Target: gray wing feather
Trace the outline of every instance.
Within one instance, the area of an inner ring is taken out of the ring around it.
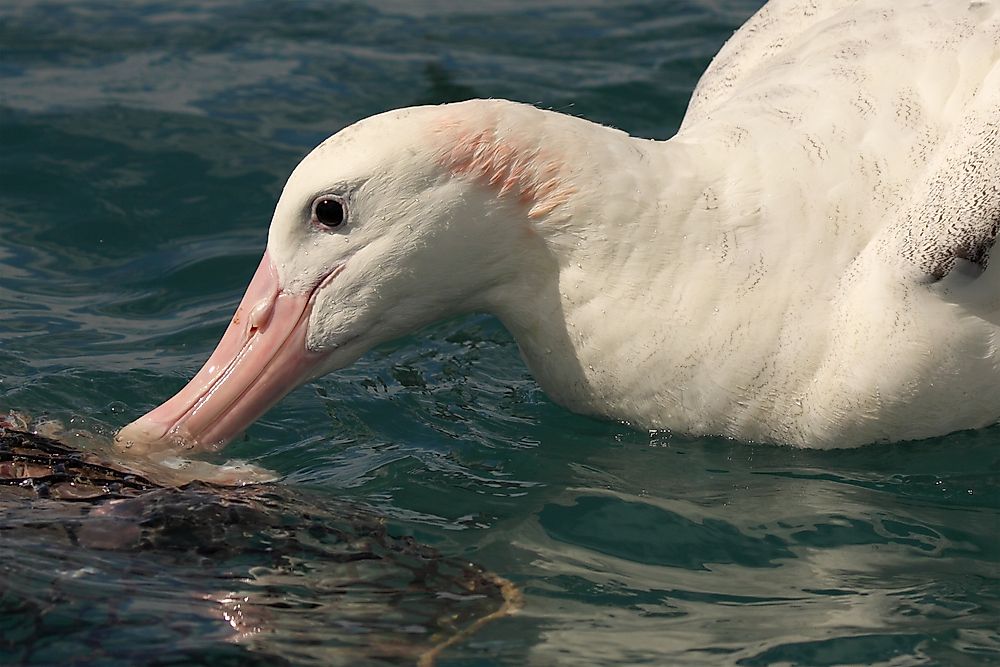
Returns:
[[[977,102],[961,123],[942,144],[917,197],[903,215],[895,233],[898,243],[896,250],[925,276],[928,282],[935,282],[947,276],[962,259],[984,271],[988,265],[1000,231],[1000,93],[991,91],[980,95]]]

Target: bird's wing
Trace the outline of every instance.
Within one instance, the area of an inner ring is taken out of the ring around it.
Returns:
[[[902,257],[915,272],[917,280],[935,283],[940,282],[956,300],[964,301],[966,296],[1000,313],[1000,258],[994,257],[994,266],[987,271],[1000,234],[1000,60],[997,60],[972,101],[961,110],[962,118],[942,141],[913,193],[910,203],[883,237],[881,251]]]
[[[699,81],[691,98],[681,129],[705,117],[715,108],[723,104],[740,85],[757,71],[768,68],[777,57],[790,45],[797,45],[799,36],[821,22],[855,4],[859,0],[771,0],[743,25],[727,42],[713,60]]]

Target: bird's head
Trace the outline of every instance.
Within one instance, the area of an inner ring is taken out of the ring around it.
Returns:
[[[535,226],[559,214],[573,195],[568,166],[541,144],[545,126],[555,114],[508,102],[475,101],[453,105],[404,109],[369,118],[339,132],[312,151],[291,174],[275,208],[264,256],[218,347],[200,372],[174,397],[124,428],[117,437],[120,444],[142,451],[181,446],[212,450],[226,444],[297,385],[349,364],[376,345],[411,332],[441,318],[463,312],[488,310],[544,250]]]

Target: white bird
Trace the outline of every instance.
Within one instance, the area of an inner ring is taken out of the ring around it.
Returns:
[[[492,312],[515,337],[531,372],[551,399],[575,411],[647,428],[821,448],[929,437],[1000,421],[1000,267],[988,265],[1000,228],[1000,0],[772,0],[732,36],[698,84],[680,131],[667,142],[644,140],[581,119],[497,99],[392,111],[353,124],[322,143],[293,171],[275,208],[264,259],[215,354],[184,390],[119,433],[119,442],[141,450],[181,446],[215,449],[230,440],[296,385],[354,362],[371,347],[458,313]]]

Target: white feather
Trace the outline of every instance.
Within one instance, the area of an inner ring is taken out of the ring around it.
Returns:
[[[575,410],[651,428],[826,448],[925,437],[997,423],[1000,412],[1000,267],[973,266],[952,251],[969,235],[990,239],[980,228],[1000,212],[1000,147],[990,138],[1000,122],[1000,0],[929,2],[925,0],[773,0],[729,41],[699,84],[680,132],[668,142],[645,141],[575,118],[497,100],[391,112],[346,129],[315,150],[293,174],[275,213],[269,245],[287,285],[307,284],[337,262],[347,262],[343,273],[319,294],[310,322],[310,346],[340,350],[323,371],[346,365],[372,345],[453,313],[477,310],[497,314],[517,340],[531,371],[553,399]],[[505,176],[544,163],[570,196],[530,210],[506,190],[501,194],[450,153],[448,127],[471,141],[496,141]],[[302,219],[312,197],[333,187],[352,191],[350,231],[319,234]],[[970,154],[979,155],[973,175],[961,181]]]

